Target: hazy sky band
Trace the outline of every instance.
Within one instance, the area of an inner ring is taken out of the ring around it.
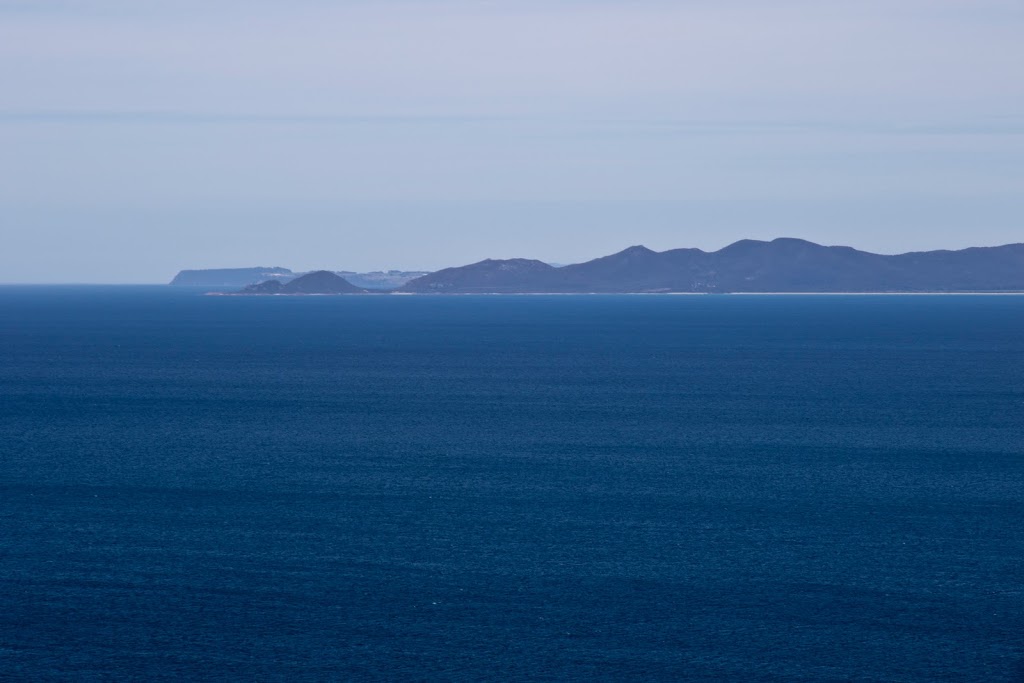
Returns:
[[[1024,40],[1024,3],[987,0],[909,0],[905,2],[467,2],[103,2],[0,3],[0,225],[8,248],[0,252],[2,281],[158,281],[178,268],[254,263],[345,268],[438,267],[493,255],[578,260],[631,244],[717,248],[735,238],[786,235],[886,252],[1021,241],[1024,179]]]
[[[896,121],[861,122],[840,120],[771,122],[753,121],[646,120],[539,117],[513,117],[453,115],[395,116],[385,114],[361,115],[184,112],[180,111],[69,111],[0,111],[0,124],[113,124],[134,123],[158,125],[230,125],[241,124],[264,125],[331,125],[354,126],[387,125],[450,125],[473,124],[507,125],[517,123],[570,124],[577,127],[600,126],[697,134],[751,132],[774,133],[826,131],[834,132],[909,135],[1002,135],[1011,136],[1024,134],[1024,117],[1005,117],[989,120],[900,122]]]

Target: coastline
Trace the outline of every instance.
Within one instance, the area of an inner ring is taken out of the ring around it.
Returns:
[[[307,297],[368,296],[443,296],[447,297],[470,296],[1024,296],[1024,291],[969,291],[931,292],[909,291],[873,292],[398,292],[380,291],[378,292],[343,293],[256,293],[234,292],[205,292],[203,296],[254,297]]]

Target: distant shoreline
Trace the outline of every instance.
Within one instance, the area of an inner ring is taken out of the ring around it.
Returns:
[[[450,293],[438,292],[392,292],[384,291],[357,293],[276,293],[204,292],[204,296],[249,297],[327,297],[401,296],[424,297],[511,296],[522,297],[527,296],[685,296],[689,297],[718,296],[1024,296],[1024,291],[971,291],[931,292],[909,291],[877,292],[454,292]]]
[[[843,246],[826,246],[795,238],[779,238],[769,241],[741,240],[712,253],[689,247],[658,252],[639,245],[581,263],[555,267],[544,261],[526,258],[489,259],[420,275],[418,271],[394,271],[363,275],[324,270],[298,274],[281,266],[181,271],[172,284],[201,284],[218,291],[236,281],[242,294],[327,294],[364,293],[547,295],[646,294],[728,294],[889,295],[986,294],[1024,293],[1024,243],[949,251],[910,252],[897,255],[874,254]]]

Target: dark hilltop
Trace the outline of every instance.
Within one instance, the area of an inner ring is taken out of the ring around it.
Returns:
[[[316,271],[299,277],[284,283],[278,280],[270,280],[257,284],[247,286],[239,294],[262,295],[344,294],[367,294],[367,290],[354,286],[345,279],[329,271]]]

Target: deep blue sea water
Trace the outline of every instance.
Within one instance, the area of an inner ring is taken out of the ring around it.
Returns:
[[[436,680],[1015,681],[1024,671],[1024,296],[804,296],[210,297],[166,287],[0,287],[0,678],[35,680]]]

